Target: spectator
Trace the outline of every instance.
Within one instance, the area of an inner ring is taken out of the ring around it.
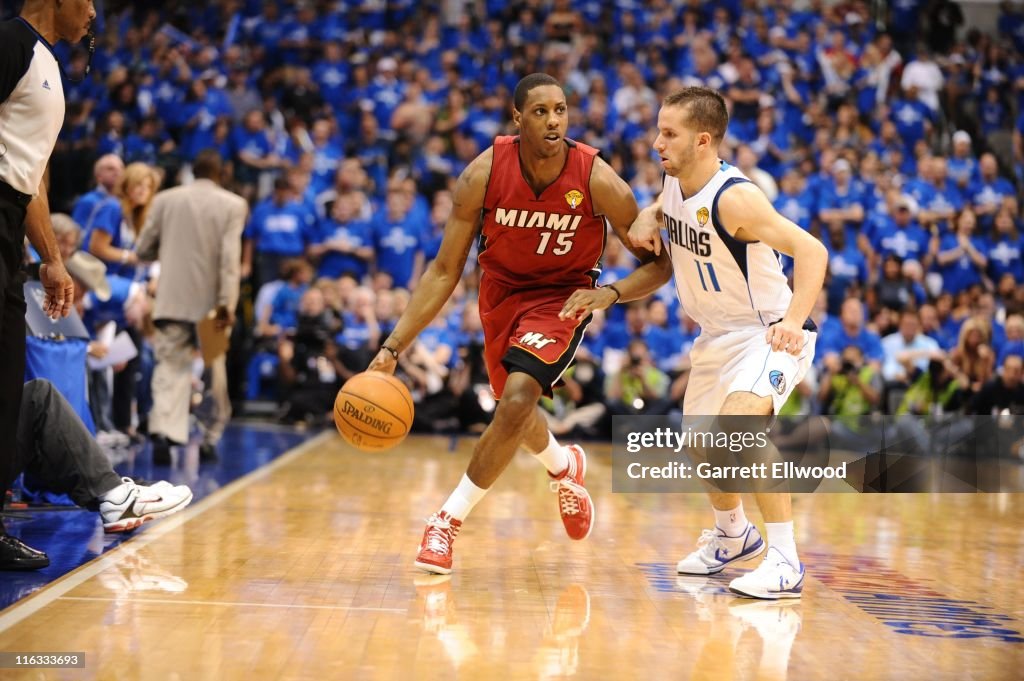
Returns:
[[[876,284],[874,290],[874,303],[890,310],[900,311],[905,309],[909,306],[913,307],[925,301],[925,293],[923,289],[911,274],[920,271],[920,265],[915,261],[902,261],[896,254],[891,254],[883,260],[881,279]]]
[[[915,90],[920,100],[933,112],[938,112],[940,108],[939,95],[944,82],[944,77],[939,67],[932,58],[931,51],[923,45],[918,47],[916,57],[905,66],[902,73],[900,86],[904,91]]]
[[[956,377],[957,369],[948,358],[944,360],[929,360],[928,370],[921,373],[906,392],[896,411],[897,415],[939,416],[945,413],[953,413],[965,404],[965,392]]]
[[[24,472],[52,492],[68,494],[77,505],[99,512],[105,532],[113,533],[131,531],[145,523],[180,511],[190,503],[193,495],[189,487],[160,481],[148,486],[139,485],[130,478],[118,476],[112,468],[108,457],[85,427],[70,405],[48,380],[35,379],[25,384],[17,434],[19,456],[15,463],[14,476]],[[3,564],[0,569],[30,569],[47,566],[38,562],[15,565]]]
[[[412,199],[403,188],[396,186],[388,190],[386,201],[386,208],[378,218],[374,226],[375,242],[375,251],[377,255],[377,267],[390,276],[395,285],[404,288],[412,288],[424,270],[424,262],[422,238],[423,234],[422,225],[415,224],[411,216]]]
[[[341,322],[326,305],[322,291],[315,287],[304,290],[299,301],[296,322],[291,332],[278,345],[282,400],[285,405],[283,420],[290,423],[301,421],[322,423],[330,412],[331,406],[340,384],[335,367],[337,352],[333,337]]]
[[[196,339],[195,325],[213,311],[220,329],[232,328],[239,294],[239,268],[242,232],[247,211],[245,200],[219,187],[216,180],[221,177],[222,161],[216,152],[205,150],[196,156],[193,169],[196,180],[192,185],[167,190],[157,195],[152,207],[152,218],[139,237],[138,252],[142,258],[160,260],[161,268],[153,316],[156,326],[154,345],[157,363],[153,378],[154,405],[149,420],[154,462],[165,465],[170,463],[170,445],[185,445],[189,436],[188,417],[191,400],[191,371]],[[209,368],[216,407],[215,421],[206,428],[200,450],[201,459],[216,458],[216,445],[230,416],[225,361],[222,355]]]
[[[628,343],[626,362],[617,373],[607,378],[605,392],[612,414],[665,414],[669,409],[670,405],[667,400],[670,381],[666,374],[653,365],[646,345],[642,339],[635,338]]]
[[[1016,191],[1012,184],[1005,178],[999,175],[996,157],[990,153],[985,153],[980,158],[978,166],[979,170],[979,177],[968,189],[966,195],[967,200],[972,204],[974,212],[978,217],[978,222],[983,232],[989,232],[992,225],[994,215],[1002,205],[1005,198],[1016,196]]]
[[[246,112],[240,124],[236,124],[231,134],[231,146],[235,162],[234,166],[235,178],[241,185],[241,193],[247,200],[252,201],[262,194],[261,188],[267,186],[271,171],[282,167],[283,162],[275,152],[274,145],[263,111],[257,106]]]
[[[967,406],[967,414],[996,415],[1006,413],[1019,416],[1024,414],[1024,358],[1019,354],[1010,354],[1003,359],[999,374],[984,384],[981,388],[971,399]]]
[[[287,259],[303,256],[308,245],[315,242],[315,220],[313,212],[301,202],[288,179],[283,177],[275,179],[273,196],[256,205],[253,211],[244,235],[245,240],[242,259],[242,275],[254,274],[258,284],[263,284],[277,279],[281,269],[282,262]]]
[[[83,245],[88,250],[93,229],[98,227],[110,235],[119,234],[120,228],[119,220],[120,218],[118,202],[114,194],[124,172],[124,165],[120,158],[114,155],[104,155],[95,162],[93,172],[96,188],[80,197],[74,206],[71,217],[83,230]]]
[[[968,399],[980,390],[983,384],[990,379],[994,370],[995,356],[989,343],[990,334],[985,323],[975,317],[965,320],[960,329],[957,346],[950,352],[951,368],[959,384],[968,394]]]
[[[891,254],[895,255],[904,260],[916,260],[927,271],[932,257],[930,250],[930,236],[915,220],[919,207],[912,197],[904,194],[897,198],[894,205],[894,215],[878,224],[872,235],[872,246],[874,253],[883,258]]]
[[[839,357],[832,355],[826,358],[824,364],[824,372],[821,379],[819,398],[828,414],[840,417],[855,417],[864,416],[881,406],[883,391],[882,377],[876,365],[866,361],[861,348],[856,345],[847,345]]]
[[[901,314],[898,331],[881,339],[885,359],[881,372],[884,380],[891,383],[908,384],[916,378],[921,372],[926,371],[929,361],[942,359],[944,355],[939,346],[938,342],[922,333],[918,313],[912,309],[904,309]]]
[[[935,265],[942,277],[943,290],[955,295],[965,290],[982,284],[988,263],[987,255],[988,249],[987,240],[975,234],[976,219],[972,210],[966,208],[961,210],[955,221],[955,231],[940,236],[937,230],[932,237],[931,252],[934,253]]]
[[[880,369],[884,356],[879,337],[876,333],[866,328],[863,303],[855,298],[847,298],[842,305],[840,315],[840,325],[836,329],[822,330],[822,341],[819,349],[823,360],[828,360],[829,356],[833,356],[830,365],[836,366],[842,351],[849,346],[857,346],[867,362],[875,364],[876,368]]]
[[[987,272],[992,281],[997,282],[1005,275],[1010,275],[1016,283],[1024,281],[1024,240],[1021,235],[1012,210],[1009,206],[1004,204],[997,212],[994,217],[994,230],[991,238],[987,240],[984,254],[988,263]]]
[[[1024,315],[1018,314],[1010,314],[1006,319],[1005,330],[1006,338],[998,354],[997,363],[1001,366],[1006,357],[1011,354],[1019,354],[1024,356]]]

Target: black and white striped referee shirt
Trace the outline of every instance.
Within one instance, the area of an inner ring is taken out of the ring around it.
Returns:
[[[49,43],[21,18],[0,22],[0,179],[21,193],[36,196],[49,158],[64,120],[65,104],[60,67]]]

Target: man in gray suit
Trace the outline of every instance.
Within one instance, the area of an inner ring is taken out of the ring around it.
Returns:
[[[225,330],[232,326],[239,293],[241,237],[248,211],[247,202],[241,197],[218,186],[222,167],[221,157],[214,150],[204,150],[197,155],[193,165],[194,183],[160,192],[153,201],[148,222],[137,240],[137,252],[141,260],[160,260],[160,271],[153,317],[157,329],[154,342],[156,362],[152,383],[154,402],[148,423],[153,445],[154,464],[170,464],[170,445],[187,443],[191,392],[192,363],[197,343],[196,324],[214,310],[218,327]],[[216,446],[230,417],[225,359],[222,355],[209,366],[214,407],[213,423],[205,425],[200,454],[203,459],[216,459]]]

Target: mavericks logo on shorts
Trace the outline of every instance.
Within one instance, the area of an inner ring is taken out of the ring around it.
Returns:
[[[769,381],[778,394],[783,395],[786,389],[786,382],[784,374],[778,370],[773,370],[769,372]]]

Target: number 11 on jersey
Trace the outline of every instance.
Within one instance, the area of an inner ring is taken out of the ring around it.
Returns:
[[[710,281],[713,291],[720,292],[721,290],[714,268],[711,262],[704,262],[695,259],[695,262],[703,289],[708,292],[708,280]],[[707,279],[705,278],[704,267],[707,271]]]

